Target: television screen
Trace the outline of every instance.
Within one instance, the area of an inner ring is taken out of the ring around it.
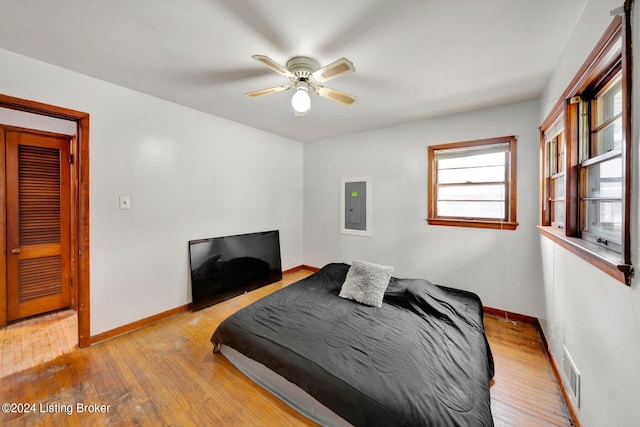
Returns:
[[[193,310],[198,310],[238,295],[258,288],[282,279],[282,272],[280,252],[279,230],[270,231],[230,236],[193,240],[189,241],[189,251]]]

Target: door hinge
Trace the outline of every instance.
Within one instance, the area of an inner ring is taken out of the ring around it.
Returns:
[[[73,164],[74,158],[73,154],[69,154],[69,163],[72,164]]]
[[[70,278],[69,283],[70,281],[69,285],[72,290],[73,288],[73,278]]]

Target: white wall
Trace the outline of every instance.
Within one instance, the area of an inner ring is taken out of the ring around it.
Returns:
[[[330,262],[349,262],[358,259],[394,266],[396,277],[424,277],[435,283],[475,291],[482,298],[484,305],[536,317],[544,314],[539,240],[537,228],[538,214],[539,145],[537,127],[538,101],[532,101],[428,120],[379,130],[305,144],[304,151],[304,264],[320,267]],[[517,219],[520,225],[514,231],[427,225],[427,147],[434,144],[497,137],[516,134],[518,140],[517,183]],[[372,176],[373,194],[373,236],[365,237],[339,234],[340,177]]]
[[[90,113],[91,335],[97,334],[188,303],[191,299],[188,262],[188,240],[192,239],[275,229],[280,229],[283,269],[302,265],[303,146],[299,143],[15,54],[0,49],[0,93]],[[130,195],[131,210],[118,210],[118,195]]]
[[[581,375],[581,400],[578,412],[583,426],[636,426],[640,417],[638,398],[640,391],[640,293],[637,276],[631,287],[627,287],[548,239],[540,236],[542,255],[546,314],[540,320],[554,357],[558,363],[562,363],[563,345],[567,347]],[[611,21],[610,11],[622,5],[622,0],[590,0],[587,5],[543,94],[539,122],[543,120],[585,60]],[[633,134],[631,140],[633,154],[632,205],[632,243],[633,263],[637,270],[640,265],[637,248],[640,243],[638,231],[639,218],[637,205],[640,183],[638,179],[638,138],[640,129],[639,96],[638,85],[640,74],[636,63],[633,77]],[[636,3],[632,29],[634,46],[640,46],[638,3]]]

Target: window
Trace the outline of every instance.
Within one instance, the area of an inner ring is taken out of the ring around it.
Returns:
[[[584,185],[580,185],[580,227],[582,238],[600,245],[604,245],[617,253],[621,253],[622,233],[622,180],[623,176],[622,157],[623,134],[622,129],[622,94],[621,73],[618,72],[600,88],[596,87],[593,96],[580,101],[579,114],[583,131],[579,143],[581,154],[580,168],[581,173],[580,180]]]
[[[630,261],[629,225],[630,209],[630,148],[626,138],[630,133],[630,65],[629,28],[620,17],[616,17],[594,50],[541,127],[542,199],[541,232],[622,282],[629,284],[633,271]]]
[[[431,146],[428,151],[430,173],[428,187],[428,219],[428,224],[486,228],[508,229],[512,230],[516,228],[516,139],[512,136]]]
[[[565,167],[566,159],[565,154],[564,131],[564,117],[562,116],[555,119],[551,127],[544,131],[544,140],[543,155],[548,165],[545,176],[547,177],[545,184],[548,186],[547,206],[550,217],[550,225],[559,229],[564,229],[566,208],[565,199]]]

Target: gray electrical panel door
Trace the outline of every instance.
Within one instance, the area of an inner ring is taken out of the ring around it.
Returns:
[[[360,182],[346,182],[345,184],[344,205],[345,209],[344,216],[345,220],[344,229],[367,231],[366,216],[366,196],[366,184],[365,180]]]

